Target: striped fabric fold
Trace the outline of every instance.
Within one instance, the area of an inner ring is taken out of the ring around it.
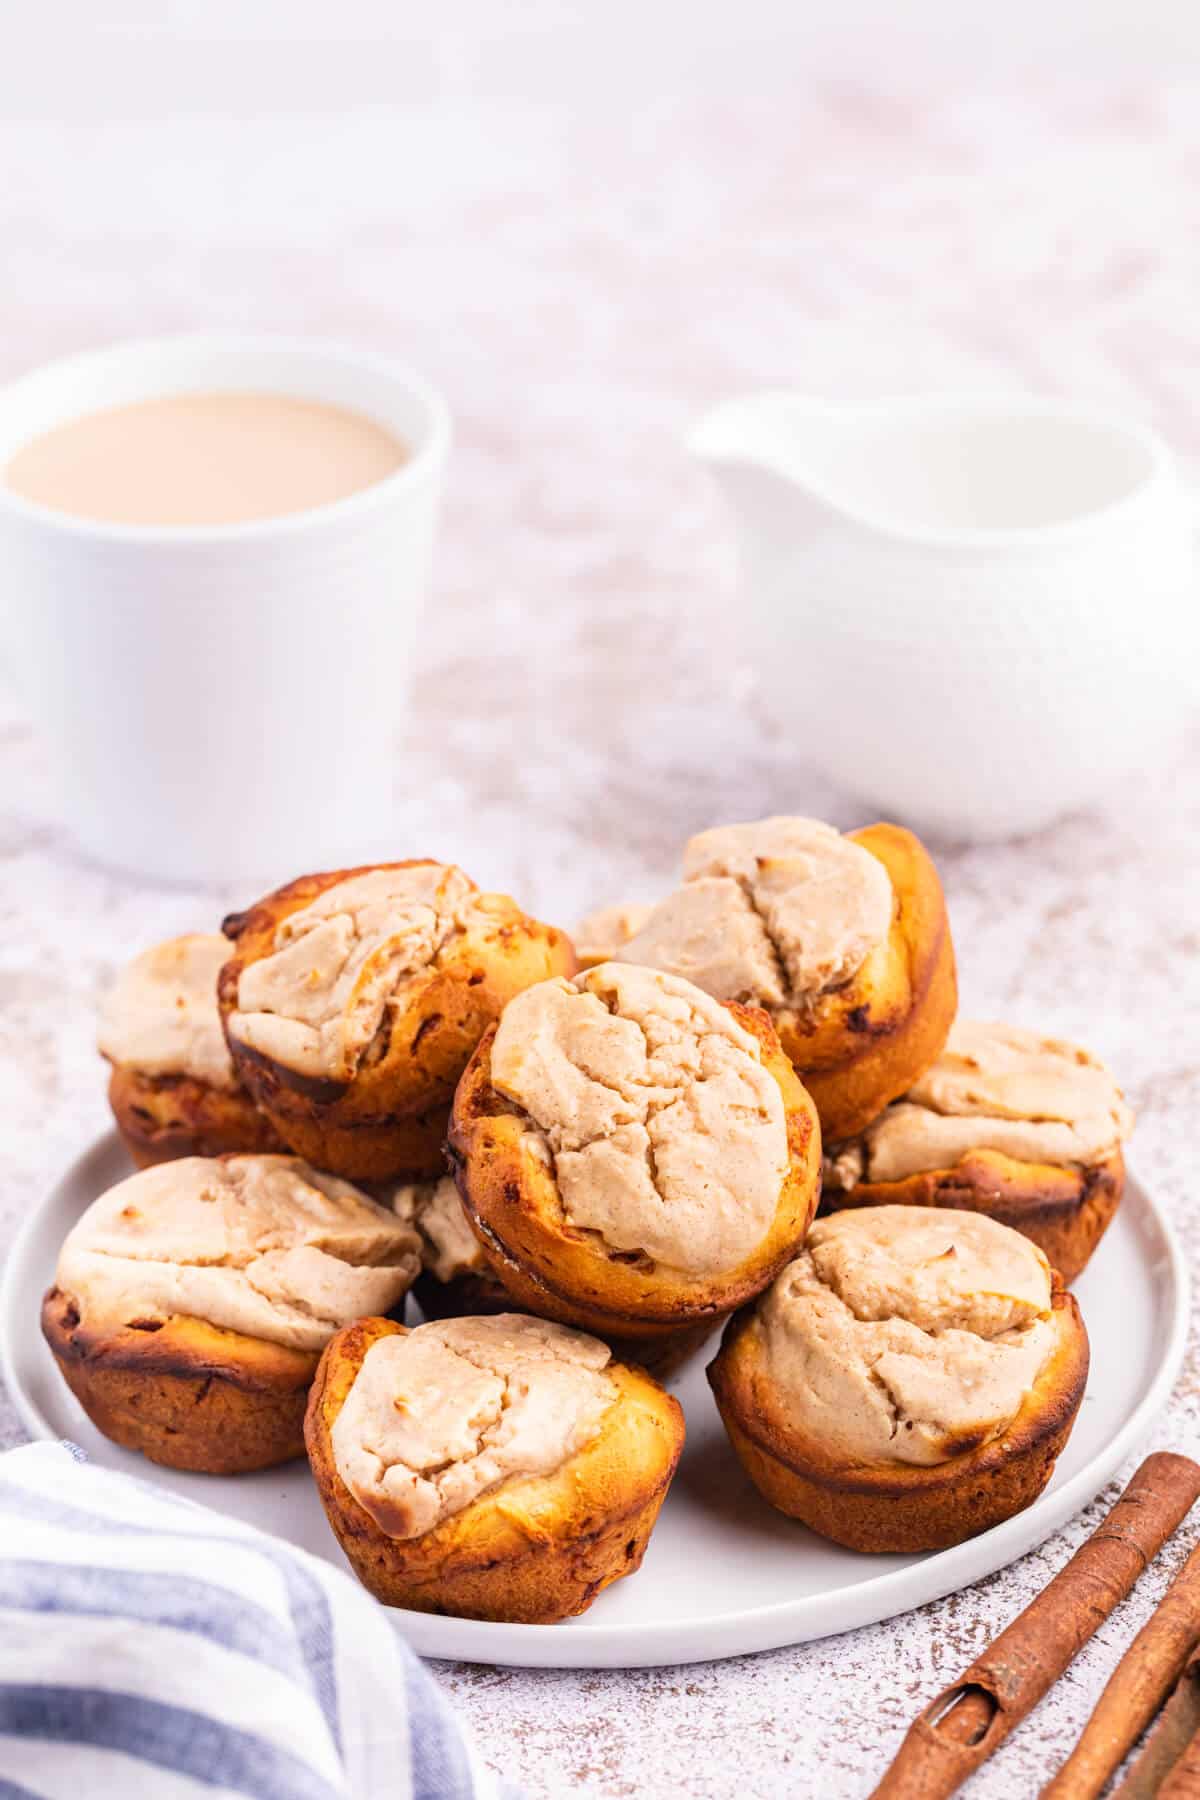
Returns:
[[[0,1800],[181,1800],[228,1795],[254,1800],[495,1800],[497,1792],[438,1688],[380,1609],[347,1574],[252,1528],[151,1485],[89,1464],[73,1446],[37,1443],[0,1455]]]

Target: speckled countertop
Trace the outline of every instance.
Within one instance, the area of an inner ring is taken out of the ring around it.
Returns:
[[[443,855],[564,923],[593,902],[651,894],[668,878],[682,837],[709,821],[791,809],[858,823],[861,809],[808,774],[759,703],[737,639],[724,519],[677,443],[688,417],[729,388],[782,379],[841,392],[950,380],[1012,380],[1123,404],[1150,416],[1191,456],[1200,452],[1197,392],[1200,108],[1196,89],[1115,88],[909,98],[839,88],[778,104],[654,105],[615,125],[550,106],[351,115],[0,127],[1,374],[80,344],[135,331],[220,324],[320,331],[400,350],[446,386],[459,418],[459,440],[438,579],[398,762],[397,853]],[[718,1665],[626,1673],[539,1673],[443,1666],[439,1672],[493,1764],[536,1796],[810,1796],[865,1792],[921,1699],[956,1672],[1039,1588],[1097,1517],[1100,1503],[1044,1548],[975,1588],[891,1623],[820,1643]],[[1200,737],[1167,770],[1148,770],[1091,815],[1032,840],[984,850],[939,845],[967,1007],[1083,1037],[1113,1063],[1139,1112],[1136,1166],[1171,1207],[1194,1260],[1200,1248],[1192,1163],[1200,1116]],[[246,894],[157,891],[79,864],[55,829],[37,736],[12,693],[0,709],[0,1233],[9,1233],[74,1152],[106,1123],[90,1018],[97,989],[136,944],[213,919]],[[1195,1521],[971,1790],[976,1799],[1031,1793],[1073,1736],[1117,1655],[1200,1530]],[[1154,1442],[1200,1453],[1200,1372],[1191,1360]],[[386,173],[417,156],[424,178],[398,190]],[[3,1406],[0,1438],[19,1435]]]

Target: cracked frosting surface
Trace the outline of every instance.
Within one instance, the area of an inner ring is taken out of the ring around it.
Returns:
[[[75,1301],[86,1324],[117,1324],[182,1315],[202,1319],[215,1326],[303,1350],[319,1351],[340,1325],[361,1316],[388,1312],[405,1295],[419,1268],[419,1240],[410,1228],[347,1182],[312,1169],[297,1157],[244,1155],[220,1159],[182,1158],[138,1173],[109,1190],[89,1207],[62,1245],[56,1276],[57,1286]]]
[[[1041,1251],[1021,1235],[980,1214],[918,1207],[886,1206],[836,1213],[813,1224],[800,1255],[780,1275],[759,1310],[765,1372],[791,1425],[803,1438],[858,1460],[932,1465],[1002,1434],[1012,1422],[1055,1345],[1049,1265]]]
[[[713,828],[690,839],[684,852],[684,885],[653,908],[643,926],[613,952],[615,959],[664,969],[693,981],[720,1000],[746,999],[773,1009],[802,1006],[852,979],[890,930],[894,895],[886,870],[876,857],[825,823],[800,817],[778,816],[751,823]]]
[[[492,1085],[529,1115],[538,1152],[551,1164],[568,1224],[599,1233],[609,1252],[638,1252],[690,1276],[703,1277],[738,1267],[771,1229],[789,1163],[785,1110],[778,1085],[763,1064],[760,1045],[721,1004],[684,979],[655,970],[610,961],[575,978],[538,983],[509,1002],[492,1046]]]
[[[1132,1130],[1133,1116],[1107,1067],[1089,1052],[1069,1042],[1000,1023],[957,1020],[939,1058],[901,1100],[888,1107],[857,1140],[838,1148],[827,1163],[827,1179],[845,1191],[861,1181],[893,1182],[914,1174],[951,1168],[971,1150],[991,1149],[1025,1162],[1086,1167],[1102,1159],[1125,1140]]]
[[[463,914],[477,898],[475,884],[456,866],[429,862],[393,869],[377,868],[339,882],[281,921],[271,954],[248,965],[239,976],[237,1008],[229,1018],[230,1033],[248,1047],[299,1073],[339,1081],[352,1079],[394,996],[427,970],[456,931],[463,928]]]
[[[395,1215],[416,1231],[420,1238],[422,1263],[439,1281],[448,1282],[461,1275],[483,1271],[487,1266],[480,1244],[471,1228],[454,1180],[446,1175],[437,1181],[401,1185],[391,1194],[390,1203]]]
[[[606,1369],[612,1353],[599,1339],[563,1326],[514,1313],[435,1322],[376,1340],[368,1349],[331,1431],[333,1458],[343,1482],[384,1533],[399,1540],[419,1537],[512,1477],[550,1475],[594,1437],[618,1390]]]
[[[572,936],[580,966],[590,966],[609,960],[643,925],[653,910],[651,904],[616,904],[594,910],[579,921]]]
[[[150,1076],[186,1076],[220,1089],[233,1090],[238,1085],[221,1025],[216,996],[217,976],[232,950],[228,940],[220,934],[191,933],[165,941],[140,953],[124,968],[100,1004],[97,1047],[112,1063],[125,1065]]]

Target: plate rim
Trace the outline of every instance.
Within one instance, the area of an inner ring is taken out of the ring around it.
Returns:
[[[1179,1376],[1190,1330],[1190,1272],[1170,1214],[1137,1172],[1126,1165],[1126,1183],[1136,1189],[1164,1249],[1172,1304],[1164,1350],[1144,1393],[1115,1434],[1062,1487],[992,1529],[920,1561],[829,1590],[728,1613],[705,1627],[669,1621],[632,1622],[616,1625],[576,1623],[566,1632],[559,1626],[482,1621],[389,1608],[384,1610],[412,1649],[426,1657],[496,1666],[566,1669],[685,1666],[796,1645],[890,1619],[1000,1571],[1045,1541],[1094,1498],[1158,1418]],[[0,1282],[0,1371],[18,1418],[35,1439],[60,1441],[60,1435],[27,1392],[12,1351],[20,1308],[19,1275],[43,1218],[66,1188],[80,1179],[84,1164],[119,1145],[112,1129],[91,1140],[33,1206],[11,1242]],[[697,1654],[681,1653],[678,1637],[682,1628],[704,1636]],[[813,1620],[818,1608],[827,1607],[836,1594],[836,1623]]]

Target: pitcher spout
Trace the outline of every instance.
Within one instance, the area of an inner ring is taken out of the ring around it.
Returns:
[[[816,398],[781,391],[738,396],[718,405],[699,420],[686,441],[690,453],[710,470],[745,531],[768,535],[778,543],[784,537],[807,536],[839,510],[826,493],[821,474],[836,446],[852,428],[853,410]]]
[[[714,467],[735,462],[765,468],[790,479],[802,481],[807,464],[821,443],[844,430],[853,410],[824,400],[781,390],[737,396],[714,407],[697,422],[688,438],[688,449],[699,460]]]

